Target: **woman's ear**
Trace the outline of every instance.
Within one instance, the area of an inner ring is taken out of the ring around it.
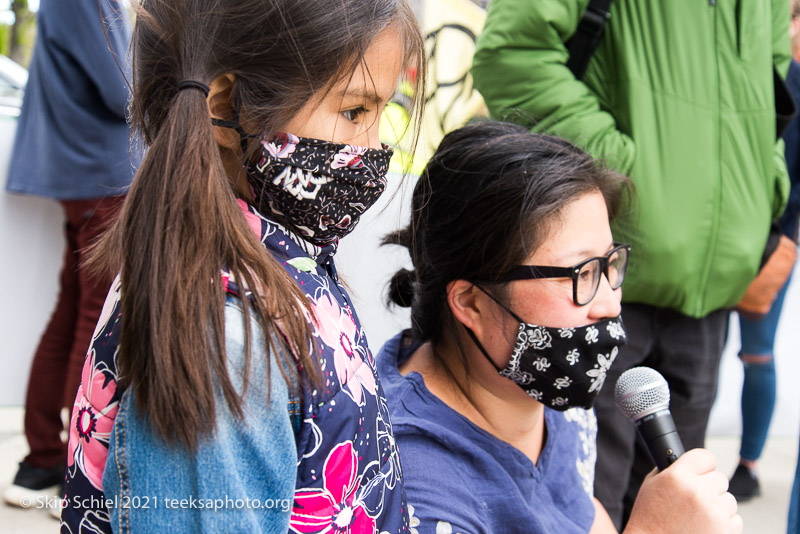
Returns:
[[[232,120],[234,111],[233,91],[235,78],[233,74],[228,73],[219,76],[209,83],[209,94],[207,98],[207,103],[210,115],[213,118],[224,120]],[[239,135],[237,131],[231,128],[218,126],[214,126],[214,130],[216,141],[219,145],[230,150],[241,151],[240,144]]]
[[[473,284],[464,280],[454,280],[449,283],[447,287],[447,294],[448,304],[454,317],[466,327],[473,331],[476,335],[481,336],[489,312],[487,299],[485,294]]]

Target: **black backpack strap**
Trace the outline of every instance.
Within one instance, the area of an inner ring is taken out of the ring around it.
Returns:
[[[581,20],[575,33],[566,44],[569,54],[567,66],[573,73],[577,79],[582,79],[589,62],[597,47],[603,34],[604,28],[610,17],[610,8],[613,0],[591,0]]]
[[[791,121],[797,114],[798,109],[793,97],[784,80],[773,63],[773,73],[774,93],[776,113],[776,138],[780,138]]]

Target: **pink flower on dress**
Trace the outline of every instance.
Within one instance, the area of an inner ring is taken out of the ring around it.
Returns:
[[[70,434],[67,463],[72,477],[76,466],[95,488],[102,490],[102,478],[108,452],[108,443],[118,409],[118,402],[110,403],[116,391],[117,382],[113,379],[107,380],[107,375],[95,367],[95,356],[94,351],[91,347],[82,371],[82,378],[73,409],[70,425]]]
[[[371,365],[364,360],[356,349],[355,340],[357,329],[351,314],[342,308],[326,294],[318,301],[312,302],[316,318],[317,334],[323,342],[334,350],[334,362],[337,375],[344,391],[359,405],[364,405],[363,389],[373,397],[376,393],[376,381]]]
[[[355,451],[351,442],[347,441],[336,446],[330,453],[324,465],[323,480],[324,489],[301,489],[296,492],[290,523],[290,529],[301,534],[351,534],[374,533],[376,528],[375,519],[369,516],[363,505],[357,498],[359,483],[357,479],[358,464]]]
[[[224,291],[227,292],[230,284],[231,275],[227,272],[221,271],[221,277]]]
[[[256,215],[248,210],[248,206],[245,201],[241,199],[237,199],[236,201],[242,211],[243,214],[248,225],[255,235],[260,239],[262,234],[262,222],[260,218]]]

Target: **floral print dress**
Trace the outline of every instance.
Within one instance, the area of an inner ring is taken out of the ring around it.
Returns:
[[[289,519],[290,531],[302,534],[321,533],[400,533],[408,531],[408,514],[399,461],[386,401],[364,333],[345,289],[339,281],[333,261],[336,245],[317,247],[257,213],[253,207],[239,201],[248,223],[264,245],[283,266],[310,300],[315,316],[311,326],[324,387],[303,391],[299,404],[300,422],[297,429],[297,474],[295,496]],[[122,392],[117,387],[116,354],[121,316],[119,299],[121,283],[116,279],[105,304],[88,353],[70,424],[70,437],[65,491],[70,503],[77,496],[85,502],[102,503],[104,499],[102,483],[110,439]],[[93,532],[111,532],[108,510],[102,506],[78,507],[67,506],[62,512],[62,533]],[[228,273],[222,272],[222,279],[227,291],[235,294],[239,292],[236,283]]]

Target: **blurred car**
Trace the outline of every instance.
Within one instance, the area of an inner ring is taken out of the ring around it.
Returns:
[[[25,87],[28,76],[27,70],[6,56],[0,54],[0,116],[17,118],[19,114]]]
[[[19,116],[28,75],[27,70],[6,56],[0,54],[0,187],[4,188],[6,181],[6,174],[8,169],[17,121]]]
[[[17,122],[19,116],[28,75],[27,70],[6,56],[0,54],[0,188],[5,189],[7,175]]]

